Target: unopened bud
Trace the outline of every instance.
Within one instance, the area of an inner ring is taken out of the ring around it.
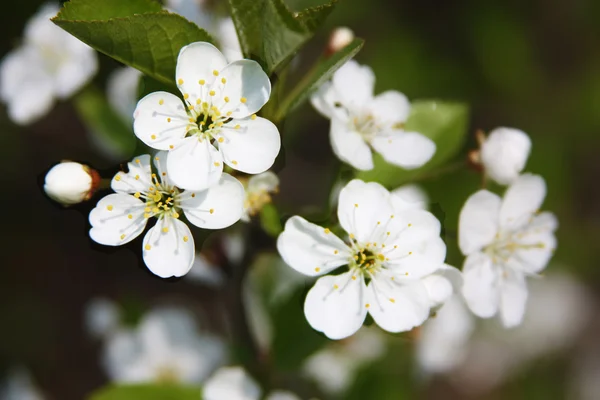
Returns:
[[[531,145],[531,141],[528,135],[520,130],[509,128],[498,128],[493,130],[483,142],[481,146],[481,162],[487,175],[499,184],[506,185],[517,179],[524,168],[530,153]]]
[[[350,29],[346,27],[339,27],[332,31],[329,39],[327,53],[331,54],[335,53],[345,47],[353,41],[355,37],[354,32]]]
[[[90,199],[100,183],[100,176],[94,169],[76,162],[65,161],[58,164],[49,170],[45,177],[44,190],[49,197],[59,203],[66,206],[76,204]]]

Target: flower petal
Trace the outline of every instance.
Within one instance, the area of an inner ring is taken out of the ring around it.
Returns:
[[[526,163],[530,153],[531,145],[531,141],[528,135],[520,130],[509,128],[496,128],[490,133],[481,146],[481,161],[488,176],[500,184],[504,185],[509,184],[518,178]]]
[[[232,168],[246,173],[253,174],[264,172],[272,166],[281,148],[281,141],[278,129],[271,121],[258,117],[239,120],[233,120],[228,124],[223,126],[222,133],[223,141],[219,138],[218,145],[223,157],[225,163]],[[237,129],[235,127],[239,125]]]
[[[298,216],[293,216],[286,222],[284,231],[279,236],[277,242],[277,248],[284,261],[291,267],[301,273],[310,276],[316,276],[325,274],[340,266],[347,264],[348,260],[351,255],[348,246],[334,234],[319,226],[311,223]]]
[[[398,247],[389,252],[382,252],[390,260],[386,262],[386,266],[396,274],[399,278],[418,279],[426,276],[436,271],[444,261],[446,254],[446,246],[443,240],[438,236],[419,242],[415,242],[411,245],[402,242],[398,245],[393,245]],[[386,249],[390,247],[386,244]]]
[[[376,136],[371,142],[372,147],[388,162],[406,169],[414,169],[420,167],[429,161],[435,153],[436,149],[435,143],[427,137],[417,132],[407,132],[395,130],[386,135]]]
[[[183,276],[190,270],[194,260],[195,251],[194,240],[188,226],[180,220],[170,217],[164,217],[159,220],[155,226],[151,228],[145,236],[143,242],[143,258],[146,265],[152,273],[163,278]]]
[[[270,171],[265,172],[257,175],[252,176],[248,181],[248,185],[247,190],[249,192],[261,192],[259,191],[273,192],[277,190],[279,186],[280,180],[276,174]]]
[[[365,243],[371,241],[372,236],[379,228],[378,222],[382,223],[386,223],[390,220],[393,213],[389,192],[381,185],[374,182],[366,183],[360,180],[355,179],[350,182],[341,190],[338,205],[338,218],[342,227],[350,234],[354,234],[359,243]]]
[[[114,246],[125,244],[136,238],[145,228],[147,221],[144,217],[144,207],[145,203],[131,195],[117,193],[108,195],[101,199],[90,213],[89,217],[89,221],[92,227],[89,233],[91,238],[98,243],[105,245]]]
[[[530,274],[538,273],[545,268],[553,254],[554,249],[556,249],[557,243],[556,238],[553,233],[557,225],[556,217],[552,213],[544,212],[534,218],[528,229],[518,236],[518,244],[512,257],[509,261],[510,266],[513,262],[518,265],[516,268]]]
[[[406,184],[391,191],[391,199],[395,212],[400,212],[409,209],[420,209],[425,210],[428,208],[429,200],[426,192],[419,186],[415,184]]]
[[[459,247],[464,255],[468,255],[480,250],[493,241],[498,231],[498,217],[501,205],[501,200],[499,196],[486,190],[480,190],[468,198],[460,213],[459,220]]]
[[[482,318],[489,318],[496,314],[500,301],[500,293],[498,285],[499,277],[499,273],[488,256],[482,253],[475,253],[468,256],[465,262],[463,270],[463,282],[462,293],[467,304],[473,313]]]
[[[368,106],[368,108],[373,116],[378,122],[390,127],[396,124],[402,124],[407,120],[410,112],[410,103],[405,95],[397,91],[386,91],[376,96]]]
[[[304,306],[306,319],[313,329],[323,333],[329,338],[335,340],[342,339],[350,336],[361,328],[367,313],[364,301],[366,288],[363,278],[359,276],[354,276],[351,271],[337,276],[325,276],[317,280],[315,284],[307,294]]]
[[[227,173],[223,173],[218,183],[203,191],[195,192],[185,192],[182,196],[181,206],[188,220],[193,224],[201,228],[208,229],[221,229],[232,225],[240,219],[243,212],[243,207],[245,196],[244,188],[239,181]]]
[[[185,136],[187,131],[187,127],[190,122],[183,103],[179,98],[168,92],[154,92],[144,97],[138,103],[134,115],[134,123],[133,127],[135,135],[143,142],[150,147],[161,150],[169,150],[172,146],[176,146]]]
[[[216,371],[205,383],[202,392],[203,400],[223,400],[227,399],[236,400],[258,400],[261,396],[261,389],[251,376],[241,367],[223,367]]]
[[[218,182],[221,176],[223,168],[223,162],[221,154],[208,140],[199,140],[195,137],[190,137],[184,139],[179,146],[169,152],[167,159],[167,168],[170,180],[180,188],[188,190],[205,190]]]
[[[502,282],[500,292],[500,317],[505,328],[511,328],[517,326],[522,322],[525,312],[525,308],[528,296],[528,291],[524,275],[515,271],[507,270]]]
[[[227,66],[227,62],[224,56],[216,47],[209,43],[205,42],[196,42],[183,47],[180,51],[178,56],[176,70],[176,80],[180,91],[184,94],[188,94],[193,98],[189,101],[194,101],[199,98],[202,98],[202,93],[204,85],[210,86],[216,79],[221,70]],[[203,80],[203,84],[199,83]]]
[[[415,327],[420,325],[428,318],[430,309],[429,305],[430,301],[426,288],[422,283],[418,281],[402,284],[396,282],[384,276],[378,276],[378,278],[372,280],[367,288],[367,295],[368,309],[369,313],[380,327],[386,331],[394,333],[408,331]]]
[[[223,113],[231,112],[230,117],[237,119],[248,117],[257,112],[268,102],[271,92],[271,84],[269,78],[258,63],[252,60],[244,59],[233,62],[223,69],[218,78],[210,88],[216,92],[217,105]],[[229,98],[229,102],[225,103],[225,97]]]
[[[370,67],[361,65],[354,60],[350,60],[343,65],[333,76],[332,80],[333,86],[339,97],[339,101],[345,106],[353,110],[357,110],[373,100],[373,93],[375,82],[375,75]]]
[[[438,307],[445,303],[451,296],[459,291],[463,282],[461,273],[457,268],[444,264],[441,268],[434,273],[424,278],[422,281],[426,288],[431,302],[430,307]]]
[[[368,145],[359,133],[348,128],[346,123],[342,119],[336,118],[331,119],[330,136],[330,140],[333,151],[340,160],[349,164],[353,167],[360,170],[369,170],[373,169],[373,163],[371,150]]]
[[[142,193],[148,191],[149,187],[153,185],[152,183],[150,159],[150,155],[145,154],[133,158],[131,162],[128,163],[128,173],[121,172],[117,173],[111,182],[111,189],[118,193],[131,194],[138,192]]]
[[[509,187],[506,192],[500,210],[500,224],[502,228],[517,229],[528,223],[530,218],[541,206],[546,195],[546,185],[544,179],[538,175],[524,174],[513,183]]]

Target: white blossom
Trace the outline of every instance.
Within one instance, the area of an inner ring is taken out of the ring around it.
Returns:
[[[310,326],[332,339],[342,339],[355,333],[362,325],[368,312],[380,327],[389,332],[407,331],[422,324],[429,316],[430,306],[430,297],[422,279],[441,268],[446,254],[446,247],[440,236],[440,223],[432,214],[424,210],[412,209],[396,212],[390,199],[390,193],[379,184],[353,180],[340,193],[338,205],[338,218],[342,228],[349,234],[345,242],[326,228],[322,228],[297,216],[290,218],[277,242],[277,248],[285,262],[297,271],[309,276],[322,276],[341,266],[347,265],[349,271],[335,276],[329,275],[319,278],[306,297],[304,311]]]
[[[271,203],[271,194],[278,192],[279,183],[279,179],[275,173],[268,171],[251,177],[245,182],[246,199],[244,203],[244,214],[241,219],[246,222],[249,222],[251,217],[259,213],[265,205]]]
[[[40,118],[50,110],[56,99],[66,99],[86,84],[96,73],[98,66],[96,53],[89,47],[54,24],[50,20],[59,10],[58,4],[52,3],[43,6],[28,22],[25,28],[23,44],[6,55],[0,66],[0,98],[7,104],[9,117],[18,124],[29,124]]]
[[[528,294],[525,276],[537,274],[545,268],[556,246],[555,231],[558,223],[554,215],[548,212],[538,213],[546,194],[546,185],[541,177],[525,173],[507,189],[503,199],[487,190],[481,190],[470,197],[465,204],[460,214],[459,229],[459,246],[466,258],[463,270],[464,283],[462,292],[470,309],[477,315],[483,318],[491,317],[499,313],[505,327],[512,327],[521,323]]]
[[[110,105],[122,118],[128,124],[133,121],[133,114],[137,104],[139,83],[142,75],[140,71],[130,67],[120,67],[112,72],[107,81],[107,98]]]
[[[94,298],[86,306],[84,318],[87,331],[93,338],[105,338],[117,331],[120,325],[121,312],[117,304],[105,298]]]
[[[224,164],[245,173],[258,174],[270,168],[279,152],[281,144],[278,129],[271,121],[255,115],[269,99],[271,88],[270,80],[257,62],[250,60],[240,60],[228,64],[221,52],[210,43],[196,42],[182,48],[177,61],[176,80],[185,102],[168,92],[155,92],[140,100],[134,114],[134,131],[138,138],[152,148],[169,151],[167,166],[172,181],[180,188],[192,190],[202,190],[210,187],[220,180]]]
[[[426,192],[418,185],[414,184],[406,184],[391,191],[391,199],[396,210],[403,210],[411,208],[426,210],[428,209],[429,199]]]
[[[20,368],[10,371],[5,381],[0,389],[0,399],[5,400],[44,400],[45,398],[36,386],[33,381],[30,374],[27,370]]]
[[[350,28],[346,27],[338,27],[334,29],[329,38],[328,46],[328,50],[330,53],[334,53],[342,49],[348,45],[353,41],[355,37],[354,32]]]
[[[410,113],[410,103],[404,95],[396,91],[390,91],[374,96],[375,77],[372,70],[367,66],[362,66],[351,60],[335,72],[331,82],[326,83],[310,98],[316,110],[331,120],[330,137],[333,150],[337,157],[359,170],[371,170],[373,166],[371,149],[377,152],[388,162],[406,169],[413,169],[421,166],[431,159],[436,149],[435,143],[421,133],[404,131],[404,125]]]
[[[194,318],[189,312],[181,309],[168,308],[155,310],[147,313],[135,329],[122,329],[107,338],[103,356],[103,363],[106,371],[111,380],[118,382],[135,383],[148,382],[191,383],[200,384],[217,368],[222,364],[225,358],[225,347],[221,340],[199,331]]]
[[[503,185],[507,185],[513,182],[517,179],[524,168],[530,153],[531,145],[531,141],[528,135],[520,130],[509,128],[495,128],[482,143],[480,156],[486,175],[498,183]]]
[[[50,198],[63,205],[67,206],[77,204],[90,199],[97,187],[100,181],[100,177],[96,171],[85,165],[75,162],[66,161],[58,164],[51,168],[45,176],[44,191]]]
[[[240,219],[243,211],[244,188],[236,179],[224,173],[216,184],[209,189],[201,191],[183,191],[174,185],[165,167],[169,157],[166,152],[159,152],[154,158],[155,174],[151,173],[150,156],[144,155],[134,158],[128,165],[129,171],[117,173],[112,181],[111,186],[116,193],[104,197],[91,212],[89,218],[91,226],[90,237],[98,243],[111,246],[117,246],[130,242],[143,232],[149,219],[156,216],[157,222],[146,234],[143,240],[143,258],[150,271],[161,277],[181,276],[186,274],[192,266],[195,255],[195,249],[193,237],[187,225],[179,219],[180,211],[184,213],[188,221],[194,225],[206,229],[221,229],[231,225]]]

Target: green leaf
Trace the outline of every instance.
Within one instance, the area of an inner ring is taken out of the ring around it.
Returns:
[[[334,8],[336,0],[322,6],[307,9],[297,13],[292,12],[282,0],[229,0],[232,15],[243,52],[246,57],[255,59],[262,64],[269,75],[282,67],[300,48],[304,43],[312,37],[317,29]]]
[[[374,152],[374,169],[369,171],[361,171],[356,174],[358,178],[368,181],[377,181],[389,187],[395,187],[416,179],[452,158],[460,151],[467,136],[469,113],[468,107],[462,103],[458,103],[435,101],[428,101],[422,100],[413,103],[410,115],[405,126],[406,131],[419,132],[432,139],[436,144],[436,152],[432,159],[423,167],[413,170],[406,170],[388,163],[380,156]]]
[[[283,119],[290,112],[300,105],[320,86],[325,82],[329,80],[338,69],[357,54],[364,45],[364,40],[356,38],[349,44],[345,47],[329,57],[317,63],[312,69],[296,86],[286,97],[282,102],[275,119],[277,121]]]
[[[162,6],[158,2],[151,0],[104,0],[100,1],[94,0],[72,0],[65,3],[62,10],[58,14],[58,18],[66,20],[92,21],[97,20],[104,20],[112,18],[128,17],[137,14],[152,12],[158,12],[162,10]]]
[[[136,146],[136,138],[131,127],[112,109],[101,92],[89,86],[87,89],[79,93],[74,99],[75,106],[82,120],[92,134],[98,136],[99,140],[107,145],[110,149],[115,151],[121,158],[127,158],[132,156]]]
[[[167,384],[145,384],[141,385],[108,386],[94,393],[87,400],[197,400],[201,399],[201,390],[199,387],[187,386],[182,386]]]
[[[121,62],[137,69],[157,80],[171,85],[175,79],[175,70],[178,53],[183,46],[199,41],[214,42],[208,33],[179,15],[169,13],[165,11],[131,15],[123,17],[93,20],[80,20],[78,12],[85,18],[92,18],[91,10],[97,10],[99,18],[113,14],[104,7],[117,0],[104,1],[90,0],[77,0],[77,6],[66,6],[53,20],[57,25],[97,50]],[[134,4],[151,3],[146,0],[134,0]],[[132,9],[140,10],[144,7],[132,7]],[[98,4],[95,9],[90,3]]]
[[[266,204],[262,209],[260,213],[260,219],[262,228],[272,237],[277,237],[283,230],[281,222],[277,208],[272,204]]]

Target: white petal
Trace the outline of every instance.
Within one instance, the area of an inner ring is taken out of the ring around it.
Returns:
[[[209,43],[205,42],[196,42],[182,48],[178,56],[176,71],[176,80],[181,93],[190,95],[192,103],[198,98],[202,98],[201,93],[204,86],[209,87],[217,78],[215,71],[218,73],[227,66],[227,62],[224,56],[216,47]],[[200,85],[200,80],[204,81],[204,85]]]
[[[97,54],[93,49],[74,37],[66,35],[63,44],[65,50],[64,59],[55,73],[55,89],[57,96],[62,99],[67,99],[88,83],[97,72],[99,67]]]
[[[406,132],[395,130],[386,135],[376,136],[371,142],[372,147],[389,163],[408,169],[414,169],[420,167],[429,161],[433,156],[436,150],[436,145],[432,140],[421,134],[416,132]]]
[[[516,229],[528,223],[530,218],[541,206],[546,195],[546,185],[544,179],[538,175],[524,174],[513,183],[509,187],[506,192],[500,210],[500,223],[501,227],[506,228]]]
[[[517,326],[522,322],[528,295],[527,285],[523,274],[511,271],[507,271],[502,280],[500,292],[500,317],[505,328],[511,328]]]
[[[151,174],[150,155],[145,154],[134,158],[128,164],[128,173],[121,172],[117,173],[111,182],[111,188],[118,193],[128,193],[132,194],[138,192],[143,193],[148,191],[149,187],[153,185]]]
[[[222,134],[224,141],[218,143],[219,148],[223,156],[224,162],[232,168],[246,173],[253,174],[264,172],[272,166],[281,148],[281,141],[278,129],[272,122],[263,118],[257,117],[255,119],[249,118],[241,120],[233,120],[223,127]],[[239,125],[238,130],[234,127]]]
[[[518,178],[528,159],[531,147],[531,141],[528,135],[520,130],[508,128],[498,128],[493,130],[485,140],[481,147],[481,160],[487,175],[500,184],[509,184]]]
[[[426,192],[419,186],[415,184],[406,184],[391,191],[391,199],[395,212],[398,212],[409,209],[419,209],[426,210],[429,204],[429,200]]]
[[[202,394],[204,400],[258,400],[261,395],[261,389],[250,375],[241,367],[228,367],[217,370],[212,377],[207,380],[203,387]]]
[[[219,33],[220,47],[224,55],[229,62],[233,62],[244,58],[235,26],[231,18],[224,18],[219,21],[217,29]]]
[[[267,398],[264,400],[302,400],[292,392],[285,391],[281,391],[277,391],[271,392]]]
[[[486,190],[480,190],[468,198],[460,213],[459,220],[459,247],[464,255],[468,255],[481,249],[493,241],[498,231],[498,221],[501,204],[501,200],[499,196]]]
[[[415,327],[420,325],[428,318],[430,309],[429,304],[430,302],[426,287],[419,281],[403,284],[398,283],[385,276],[379,276],[372,280],[367,288],[367,301],[369,305],[368,309],[369,313],[380,327],[386,331],[394,333],[408,331]]]
[[[547,211],[533,218],[531,225],[519,236],[517,240],[519,246],[516,249],[512,259],[508,262],[515,262],[520,270],[533,274],[538,273],[545,268],[553,254],[553,252],[556,248],[557,244],[556,238],[552,232],[556,229],[557,223],[555,216]]]
[[[488,256],[482,253],[475,253],[468,256],[465,262],[463,270],[463,282],[462,292],[467,304],[473,313],[482,318],[489,318],[496,314],[500,303],[499,282],[499,273]]]
[[[266,104],[270,97],[271,91],[271,84],[269,78],[256,61],[246,59],[233,62],[223,69],[218,78],[213,84],[211,89],[215,91],[218,99],[230,98],[228,103],[220,103],[222,113],[231,112],[231,117],[235,119],[239,119],[247,117],[257,112]]]
[[[240,182],[229,174],[223,173],[218,183],[204,191],[194,192],[184,192],[181,206],[188,220],[193,224],[201,228],[208,229],[221,229],[230,226],[239,220],[243,212],[243,207],[245,196],[244,188]]]
[[[90,213],[89,217],[89,221],[92,227],[89,233],[91,238],[98,243],[105,245],[114,246],[121,245],[129,242],[138,236],[145,228],[147,221],[144,217],[144,209],[145,203],[138,199],[130,195],[122,194],[111,194],[101,199]]]
[[[330,133],[330,140],[333,151],[340,160],[349,164],[353,167],[360,170],[369,170],[373,169],[373,163],[371,150],[367,144],[359,133],[349,128],[345,122],[338,118],[333,118],[331,122]]]
[[[338,218],[342,227],[350,234],[354,234],[359,243],[365,243],[371,241],[373,234],[377,232],[381,223],[386,223],[391,220],[393,213],[389,192],[384,187],[379,184],[374,182],[366,183],[360,180],[355,179],[350,182],[341,190],[338,205]]]
[[[75,162],[69,162],[65,161],[56,165],[48,171],[45,177],[44,190],[49,197],[58,202],[64,205],[70,205],[79,203],[90,198],[94,188],[94,179],[89,167]]]
[[[223,162],[221,154],[208,140],[199,141],[196,137],[190,137],[183,140],[180,145],[170,152],[167,158],[167,169],[171,180],[177,186],[183,189],[197,191],[206,189],[218,182],[221,176],[223,168]]]
[[[122,117],[125,122],[130,123],[132,119],[137,103],[138,95],[138,88],[141,75],[141,72],[131,67],[122,67],[113,71],[109,77],[107,83],[107,98],[112,108]]]
[[[284,261],[295,270],[306,275],[315,276],[325,274],[340,266],[347,264],[351,255],[348,246],[334,234],[317,225],[311,223],[298,216],[294,216],[287,220],[284,231],[279,236],[277,242],[277,248]]]
[[[430,301],[430,307],[434,308],[439,306],[446,302],[453,294],[453,287],[451,281],[445,277],[441,275],[434,273],[424,278],[421,282],[425,285]]]
[[[155,92],[146,96],[139,101],[134,114],[134,123],[133,127],[135,135],[143,142],[150,147],[161,150],[169,150],[172,146],[176,146],[185,136],[187,131],[187,127],[190,122],[181,100],[172,94],[165,92]]]
[[[317,280],[315,284],[307,294],[304,306],[305,315],[309,324],[316,330],[323,333],[329,338],[335,340],[342,339],[352,335],[362,326],[367,313],[365,298],[365,293],[367,289],[361,276],[354,276],[351,271],[337,276],[325,276]]]
[[[312,94],[310,100],[312,105],[318,113],[319,113],[323,116],[330,119],[334,116],[335,112],[336,95],[335,91],[331,82],[325,82]]]
[[[279,186],[280,181],[277,175],[269,170],[265,172],[257,175],[252,176],[248,181],[248,185],[247,189],[248,193],[265,191],[266,192],[273,192],[277,190]]]
[[[145,236],[143,242],[143,258],[146,265],[151,272],[163,278],[184,276],[190,269],[194,260],[195,251],[194,240],[187,225],[177,219],[170,217],[164,217],[157,222],[155,226],[151,228]]]
[[[355,110],[362,107],[373,99],[373,93],[375,82],[375,77],[371,68],[367,66],[362,66],[352,59],[336,71],[332,79],[333,86],[339,97],[341,103],[348,108]]]
[[[386,91],[376,96],[368,106],[368,108],[373,116],[378,122],[390,127],[395,124],[402,124],[407,120],[410,112],[410,103],[404,94],[396,91]]]

